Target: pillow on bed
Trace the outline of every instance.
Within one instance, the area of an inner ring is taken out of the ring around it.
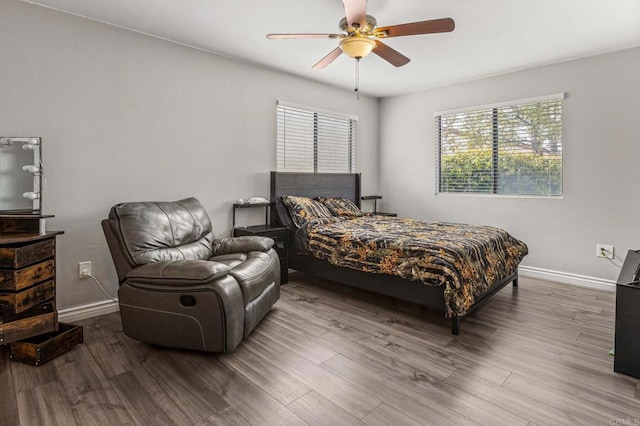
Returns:
[[[311,220],[321,218],[331,218],[332,216],[331,212],[320,202],[306,197],[292,196],[283,196],[282,201],[288,209],[292,220],[298,229]]]
[[[318,197],[318,201],[322,202],[334,216],[342,217],[347,216],[356,217],[363,216],[363,213],[357,205],[350,200],[346,198],[334,198]]]

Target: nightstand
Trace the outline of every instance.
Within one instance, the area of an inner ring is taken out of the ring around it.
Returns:
[[[373,202],[373,211],[371,211],[371,214],[375,215],[384,216],[396,217],[397,215],[396,213],[380,212],[377,211],[377,200],[383,199],[382,198],[382,196],[378,195],[369,195],[367,196],[363,196],[362,195],[361,200],[368,201],[372,200]]]
[[[285,284],[288,283],[288,230],[286,227],[266,225],[254,225],[256,226],[240,227],[233,228],[233,236],[261,236],[268,237],[274,240],[274,248],[278,254],[280,260],[281,276],[281,284]]]
[[[397,217],[397,213],[381,212],[377,212],[377,211],[372,213],[373,215],[384,216]]]

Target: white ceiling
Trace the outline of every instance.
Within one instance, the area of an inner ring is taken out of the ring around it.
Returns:
[[[640,0],[368,0],[367,13],[377,18],[379,27],[451,16],[456,22],[456,29],[450,33],[391,38],[384,42],[412,59],[408,65],[397,69],[374,54],[362,59],[360,69],[360,92],[380,97],[412,92],[453,83],[640,45]],[[338,45],[335,39],[266,40],[266,33],[336,33],[344,12],[341,0],[35,0],[27,2],[64,11],[166,39],[339,87],[353,90],[355,77],[355,61],[343,54],[324,70],[311,70],[314,64]]]

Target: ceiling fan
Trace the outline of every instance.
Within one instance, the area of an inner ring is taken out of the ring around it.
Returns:
[[[346,17],[341,20],[339,24],[340,33],[334,34],[303,33],[299,34],[268,34],[267,39],[327,38],[340,40],[340,45],[314,65],[312,69],[321,69],[327,66],[340,56],[343,52],[358,61],[372,52],[397,67],[405,65],[411,60],[399,52],[379,40],[384,38],[404,36],[448,32],[454,31],[455,25],[453,19],[447,18],[409,23],[384,27],[377,27],[377,20],[372,16],[366,14],[366,6],[367,0],[342,0]]]

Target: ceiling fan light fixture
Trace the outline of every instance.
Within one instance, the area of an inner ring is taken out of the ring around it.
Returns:
[[[409,63],[410,59],[379,40],[391,37],[397,37],[450,32],[454,30],[455,26],[454,20],[450,18],[445,18],[414,22],[382,27],[378,27],[376,18],[366,14],[367,0],[342,0],[346,16],[339,21],[339,33],[335,34],[304,33],[284,34],[267,34],[268,39],[286,39],[327,38],[340,40],[340,44],[311,68],[316,69],[324,69],[343,53],[359,61],[372,52],[395,67],[403,66]]]
[[[340,41],[340,46],[343,52],[349,56],[356,59],[360,59],[366,57],[373,49],[376,45],[375,41],[367,37],[363,36],[357,36],[355,37],[349,37],[344,39]]]

